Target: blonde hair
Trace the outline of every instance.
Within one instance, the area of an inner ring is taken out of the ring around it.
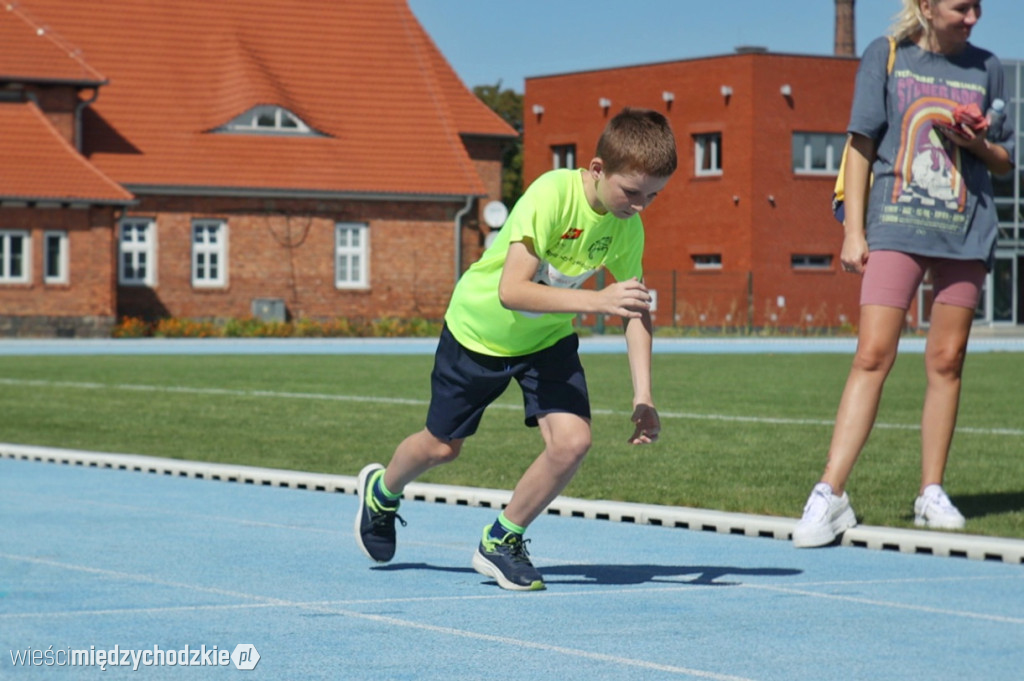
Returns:
[[[922,0],[902,0],[902,9],[894,18],[894,22],[890,29],[891,36],[895,38],[898,43],[908,39],[915,41],[923,35],[927,36],[931,34],[932,29],[930,24],[922,13],[920,6]],[[925,0],[933,7],[942,0]]]

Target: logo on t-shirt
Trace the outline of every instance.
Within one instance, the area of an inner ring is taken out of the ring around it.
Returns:
[[[574,240],[579,238],[583,235],[583,230],[579,228],[569,228],[560,238],[564,240]]]
[[[588,249],[588,255],[591,260],[596,260],[600,258],[602,254],[608,252],[612,240],[612,236],[606,236],[592,243]]]

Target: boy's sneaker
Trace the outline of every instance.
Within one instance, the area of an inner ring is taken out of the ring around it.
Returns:
[[[793,546],[800,548],[824,546],[833,542],[839,534],[856,525],[856,518],[845,492],[840,496],[834,495],[831,486],[826,483],[818,483],[813,488],[804,509],[802,518],[795,527],[792,534]]]
[[[489,537],[490,525],[484,528],[482,540],[472,560],[472,566],[478,573],[493,578],[503,589],[529,591],[546,589],[545,585],[540,574],[531,563],[526,546],[527,541],[520,536],[510,532],[502,541],[495,540]]]
[[[937,529],[962,529],[965,524],[965,518],[953,504],[940,485],[933,484],[926,487],[921,496],[917,497],[914,504],[915,525]]]
[[[373,560],[382,563],[390,561],[394,555],[396,547],[396,539],[395,522],[396,518],[404,527],[407,523],[397,514],[398,502],[392,507],[381,506],[374,497],[372,489],[378,478],[383,475],[384,469],[382,465],[374,463],[366,466],[360,471],[358,481],[359,511],[354,524],[354,531],[357,542],[364,554]]]

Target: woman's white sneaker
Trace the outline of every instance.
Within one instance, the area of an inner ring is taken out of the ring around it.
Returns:
[[[915,525],[921,527],[952,530],[962,529],[965,525],[965,518],[953,504],[940,485],[934,484],[927,486],[921,495],[914,501]]]
[[[822,482],[815,485],[805,505],[802,518],[794,528],[792,535],[793,546],[800,548],[817,547],[827,545],[833,542],[839,534],[856,525],[856,518],[846,493],[839,496],[834,495],[830,485]]]

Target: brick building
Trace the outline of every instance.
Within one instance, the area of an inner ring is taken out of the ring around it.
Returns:
[[[699,327],[836,327],[856,320],[857,293],[853,278],[840,272],[838,257],[841,228],[831,215],[829,203],[843,144],[857,61],[851,58],[772,54],[758,49],[740,49],[737,54],[526,79],[523,178],[527,182],[554,165],[567,163],[586,164],[594,152],[593,146],[609,116],[627,105],[651,108],[666,113],[676,133],[680,169],[645,214],[648,241],[645,268],[649,284],[659,292],[655,323]]]
[[[463,85],[402,0],[348,0],[338,3],[172,0],[157,3],[111,0],[98,5],[77,0],[23,0],[0,6],[0,318],[0,335],[103,335],[122,316],[228,318],[262,314],[314,319],[404,317],[441,318],[456,276],[479,256],[487,229],[479,218],[484,204],[501,196],[501,150],[518,135]]]
[[[656,324],[711,328],[775,327],[809,331],[857,324],[860,279],[841,272],[842,231],[831,212],[830,201],[843,148],[858,61],[855,57],[777,54],[758,48],[737,48],[736,53],[695,59],[527,78],[524,99],[524,184],[553,167],[585,165],[594,154],[594,144],[609,117],[625,106],[652,108],[665,113],[676,131],[680,169],[644,216],[647,233],[646,273],[649,285],[657,291]],[[1024,195],[1019,172],[994,183],[1001,227],[994,271],[989,276],[977,316],[978,323],[1005,325],[1024,323]],[[1020,134],[1022,63],[1003,59],[1009,93],[1008,114]],[[926,280],[908,314],[909,328],[928,324],[930,286]],[[837,46],[851,52],[850,17],[837,33]]]

